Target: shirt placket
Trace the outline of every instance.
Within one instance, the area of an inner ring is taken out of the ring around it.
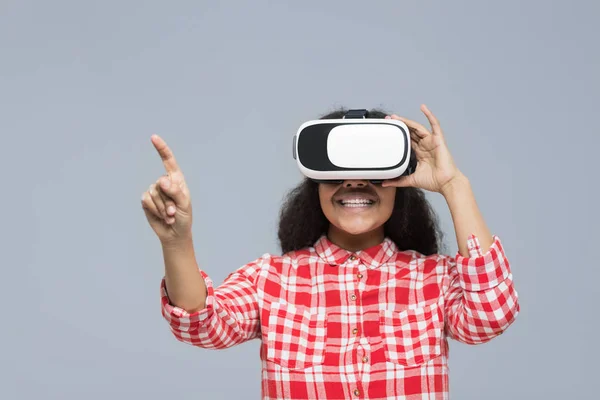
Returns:
[[[353,351],[350,357],[354,366],[356,373],[355,379],[351,383],[351,388],[352,398],[366,398],[364,388],[368,385],[370,370],[370,348],[368,340],[364,335],[363,320],[362,294],[366,288],[365,284],[366,280],[367,269],[358,257],[351,255],[348,260],[348,267],[352,272],[347,276],[351,282],[347,285],[347,292],[350,315],[350,321],[354,322],[350,328],[352,340],[355,344],[353,347]]]

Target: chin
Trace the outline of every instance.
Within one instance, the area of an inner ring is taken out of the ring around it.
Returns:
[[[367,225],[350,223],[346,224],[342,223],[338,225],[338,229],[339,229],[346,233],[350,235],[357,236],[364,234],[367,234],[375,230],[380,226],[369,224]]]

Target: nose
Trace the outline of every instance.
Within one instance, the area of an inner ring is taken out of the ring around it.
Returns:
[[[365,180],[345,180],[343,184],[344,187],[349,188],[355,187],[362,188],[367,186],[368,184],[369,183]]]

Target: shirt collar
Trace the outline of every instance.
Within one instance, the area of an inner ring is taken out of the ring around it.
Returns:
[[[336,245],[329,240],[326,235],[322,235],[316,242],[314,247],[319,257],[329,264],[334,265],[342,265],[353,255],[361,260],[362,263],[368,267],[375,268],[389,260],[392,256],[398,252],[396,244],[390,239],[386,237],[382,242],[374,246],[355,252],[348,251]]]

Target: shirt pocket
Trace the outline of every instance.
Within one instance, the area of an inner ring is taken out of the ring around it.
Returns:
[[[401,311],[381,310],[379,319],[381,336],[387,361],[409,367],[421,365],[441,355],[443,339],[443,317],[441,308],[436,302],[425,306]]]
[[[267,338],[267,359],[287,369],[303,369],[322,364],[324,360],[326,339],[327,321],[325,313],[312,313],[307,307],[298,307],[288,304],[272,303],[268,319]]]

